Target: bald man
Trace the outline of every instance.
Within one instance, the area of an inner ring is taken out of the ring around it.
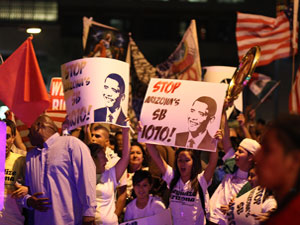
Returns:
[[[30,133],[29,137],[32,145],[37,147],[27,153],[26,164],[26,173],[25,184],[30,188],[30,195],[26,195],[23,200],[23,205],[28,208],[35,210],[34,217],[34,223],[37,225],[41,224],[46,225],[75,225],[79,224],[90,225],[94,224],[94,218],[96,207],[95,193],[96,181],[96,169],[87,146],[77,138],[70,136],[60,136],[57,132],[57,128],[53,121],[46,115],[41,115],[30,128]]]

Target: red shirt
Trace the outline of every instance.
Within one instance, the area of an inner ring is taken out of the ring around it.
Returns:
[[[289,225],[299,225],[300,221],[300,194],[298,194],[295,198],[279,212],[273,215],[265,224],[266,225],[280,225],[284,224]]]

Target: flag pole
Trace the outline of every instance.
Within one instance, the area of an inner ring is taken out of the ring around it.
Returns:
[[[267,99],[267,96],[268,98],[273,91],[274,91],[277,86],[279,86],[280,82],[279,80],[268,92],[258,103],[255,107],[254,110],[255,112],[259,106]]]
[[[2,58],[2,54],[0,54],[0,58],[1,64],[0,65],[4,63],[3,56]]]
[[[293,23],[292,40],[292,52],[293,56],[292,61],[292,76],[291,87],[292,87],[295,77],[295,57],[296,51],[298,47],[297,46],[297,38],[298,20],[298,14],[299,0],[294,0],[293,9]]]

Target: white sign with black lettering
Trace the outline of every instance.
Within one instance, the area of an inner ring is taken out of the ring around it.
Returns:
[[[144,100],[140,120],[144,129],[139,134],[139,140],[140,142],[157,144],[209,151],[215,151],[217,143],[214,136],[220,125],[221,117],[225,96],[228,85],[223,83],[214,83],[194,81],[185,80],[163,79],[152,78],[148,86],[147,92]]]
[[[235,225],[251,225],[255,224],[255,218],[262,210],[262,203],[265,192],[265,188],[258,186],[249,191],[238,198],[234,199],[234,204],[232,205],[228,214],[227,215],[228,224]]]
[[[94,58],[85,58],[72,61],[62,65],[61,68],[61,73],[62,77],[69,124],[69,130],[71,130],[81,126],[95,122],[102,122],[119,125],[120,126],[127,126],[126,117],[127,117],[129,93],[129,64],[125,62],[113,59],[96,57]]]

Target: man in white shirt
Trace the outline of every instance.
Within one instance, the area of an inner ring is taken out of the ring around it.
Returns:
[[[225,225],[228,223],[227,219],[220,209],[222,205],[228,205],[232,198],[236,196],[236,195],[247,182],[248,180],[248,172],[252,167],[254,163],[254,155],[259,148],[260,150],[260,144],[253,139],[245,138],[240,144],[235,154],[235,163],[238,168],[236,172],[232,174],[227,174],[224,178],[221,183],[215,191],[210,200],[210,209],[209,218],[210,224],[214,224]]]

